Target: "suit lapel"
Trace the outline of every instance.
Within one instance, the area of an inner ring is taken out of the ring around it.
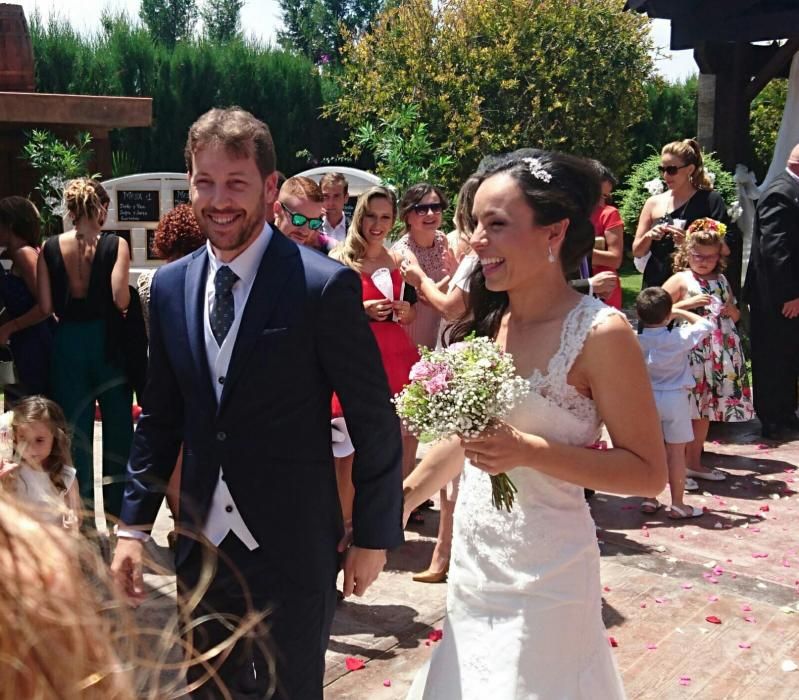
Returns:
[[[262,259],[247,301],[237,335],[223,389],[219,409],[222,412],[256,342],[261,335],[283,291],[284,283],[295,266],[290,263],[290,259],[300,255],[296,245],[292,243],[273,227],[272,237]]]
[[[204,246],[200,252],[192,258],[188,264],[186,272],[184,305],[185,311],[187,333],[192,357],[196,373],[209,401],[216,405],[216,400],[213,390],[205,346],[204,329],[204,314],[205,290],[207,278],[208,259],[206,250]]]

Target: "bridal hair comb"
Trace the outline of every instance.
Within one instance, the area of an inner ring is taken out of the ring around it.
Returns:
[[[529,157],[521,159],[527,166],[529,171],[534,178],[546,183],[550,182],[552,178],[551,173],[546,170],[539,158]]]

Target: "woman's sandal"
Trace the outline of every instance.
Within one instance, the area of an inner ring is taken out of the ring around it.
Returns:
[[[662,504],[655,499],[646,499],[641,502],[640,507],[640,512],[646,514],[654,514],[661,508]]]
[[[669,510],[668,515],[669,519],[678,520],[698,517],[704,514],[704,510],[698,507],[689,505],[678,506],[676,505],[671,505],[668,510]]]
[[[727,473],[717,469],[711,469],[708,471],[699,471],[688,468],[686,471],[686,476],[710,481],[723,481],[727,479]]]

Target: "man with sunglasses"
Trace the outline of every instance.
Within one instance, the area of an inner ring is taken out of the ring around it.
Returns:
[[[283,234],[298,244],[315,249],[325,254],[329,253],[338,242],[322,233],[324,196],[320,187],[314,180],[303,176],[297,176],[287,179],[281,188],[274,206],[275,225]]]

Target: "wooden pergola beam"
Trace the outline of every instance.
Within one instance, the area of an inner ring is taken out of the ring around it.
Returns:
[[[751,42],[787,38],[799,34],[799,9],[749,16],[730,16],[725,19],[712,14],[700,23],[696,17],[674,17],[671,22],[671,50],[680,50],[692,48],[698,43],[706,39],[708,35],[708,26],[713,26],[713,42]]]
[[[773,78],[777,77],[790,62],[795,54],[799,51],[799,38],[794,38],[789,40],[782,46],[777,51],[766,64],[754,77],[746,88],[745,97],[751,103],[768,84]]]

